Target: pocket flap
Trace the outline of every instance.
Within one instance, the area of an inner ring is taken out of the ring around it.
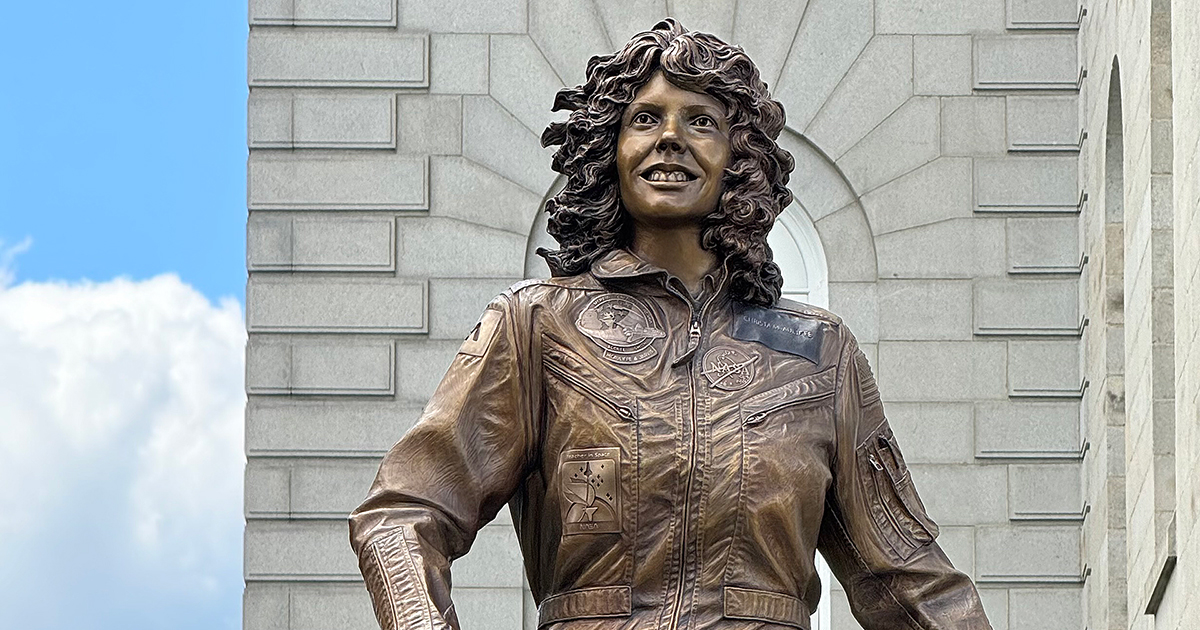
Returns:
[[[538,609],[538,627],[564,620],[595,617],[624,617],[632,614],[630,586],[613,586],[607,587],[586,588],[568,591],[544,599]]]
[[[749,423],[761,418],[776,409],[800,402],[821,398],[833,394],[836,378],[836,365],[821,372],[800,378],[748,398],[740,404],[741,419],[743,423]]]
[[[756,620],[786,625],[805,630],[810,629],[810,613],[807,606],[802,600],[785,594],[734,587],[725,587],[723,591],[724,599],[724,617],[730,618]]]
[[[857,455],[867,509],[877,528],[877,534],[894,553],[895,561],[906,562],[918,549],[934,540],[938,534],[938,527],[928,516],[917,494],[906,465],[895,442],[890,428],[885,423],[878,432],[858,447]]]
[[[543,365],[560,379],[585,394],[591,396],[604,404],[614,408],[624,420],[636,419],[637,407],[637,400],[623,391],[608,378],[593,368],[585,361],[570,351],[553,342],[549,342],[547,337],[543,335],[544,342],[543,355]]]

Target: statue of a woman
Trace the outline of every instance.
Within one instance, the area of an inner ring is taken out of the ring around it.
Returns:
[[[478,530],[509,504],[542,628],[807,629],[821,591],[813,556],[819,549],[845,587],[856,619],[867,629],[990,629],[972,582],[953,567],[935,541],[937,530],[917,497],[865,357],[845,324],[826,311],[779,298],[782,280],[766,235],[792,197],[786,186],[794,161],[775,141],[784,126],[784,114],[741,49],[667,20],[634,37],[621,51],[589,61],[586,84],[559,92],[554,108],[570,110],[569,118],[546,129],[542,142],[559,146],[552,167],[567,177],[566,187],[548,203],[549,230],[561,249],[543,253],[555,277],[519,283],[494,300],[466,339],[418,424],[387,454],[367,500],[350,516],[351,540],[384,630],[458,628],[450,593],[450,564],[467,552]]]

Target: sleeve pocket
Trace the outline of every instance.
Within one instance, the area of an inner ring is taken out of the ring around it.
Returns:
[[[915,490],[908,470],[890,429],[885,424],[879,433],[864,442],[858,449],[859,464],[863,469],[864,492],[871,517],[879,536],[897,560],[904,561],[911,557],[916,550],[935,539],[938,533],[937,525],[929,518]]]

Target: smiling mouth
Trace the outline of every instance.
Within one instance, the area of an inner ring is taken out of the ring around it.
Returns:
[[[662,182],[681,183],[696,180],[696,176],[681,170],[666,170],[654,168],[640,174],[642,178],[651,182]]]

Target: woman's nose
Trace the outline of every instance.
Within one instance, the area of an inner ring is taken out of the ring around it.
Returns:
[[[668,117],[664,124],[658,141],[656,145],[656,149],[661,152],[682,152],[684,147],[684,143],[679,133],[677,120],[673,117]]]

